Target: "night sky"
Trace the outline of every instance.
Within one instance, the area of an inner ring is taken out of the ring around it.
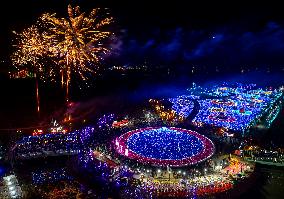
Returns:
[[[1,12],[1,29],[0,33],[1,59],[6,60],[11,51],[12,30],[20,31],[35,22],[38,16],[45,12],[56,12],[60,16],[66,16],[66,10],[68,3],[81,6],[81,10],[88,11],[94,7],[108,7],[115,20],[113,28],[117,36],[113,43],[113,63],[130,64],[139,64],[144,62],[145,60],[154,64],[173,64],[177,65],[202,64],[215,66],[216,65],[229,67],[234,66],[248,65],[252,67],[271,65],[282,70],[284,49],[284,18],[282,8],[279,4],[270,1],[254,4],[241,1],[230,1],[224,3],[200,1],[194,3],[187,1],[174,1],[156,2],[147,0],[129,1],[91,0],[71,1],[49,0],[28,0],[22,1],[10,0],[0,7],[6,12]]]
[[[241,1],[229,1],[225,3],[198,1],[169,1],[159,2],[147,0],[120,1],[100,0],[63,1],[59,0],[9,0],[2,3],[0,15],[1,24],[0,29],[0,89],[2,93],[0,100],[0,126],[4,128],[16,126],[26,126],[31,120],[36,121],[34,84],[33,80],[6,80],[7,73],[11,68],[9,64],[9,56],[12,51],[13,30],[19,31],[32,25],[43,12],[54,12],[63,17],[67,17],[67,6],[70,2],[74,5],[80,5],[82,11],[88,12],[95,7],[108,7],[115,20],[112,30],[117,34],[112,45],[114,54],[107,60],[110,66],[122,64],[142,64],[146,61],[150,66],[161,65],[169,66],[188,78],[192,67],[201,68],[200,74],[210,74],[210,70],[214,71],[216,66],[222,71],[237,71],[240,76],[240,69],[244,67],[252,71],[258,68],[277,72],[278,78],[271,77],[277,81],[283,81],[284,67],[284,23],[283,6],[270,1],[254,4]],[[64,99],[62,90],[40,84],[44,87],[41,91],[42,109],[50,113],[62,105]],[[106,80],[113,87],[113,82]],[[78,96],[82,96],[84,92],[80,92]],[[96,94],[98,90],[90,92]],[[266,82],[271,81],[266,78]]]

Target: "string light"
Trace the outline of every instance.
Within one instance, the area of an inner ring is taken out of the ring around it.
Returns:
[[[203,123],[207,124],[226,128],[237,131],[243,131],[249,128],[257,123],[261,117],[272,110],[275,104],[280,98],[284,94],[277,90],[270,91],[261,89],[250,89],[253,87],[250,85],[239,85],[236,87],[218,87],[211,90],[207,89],[200,89],[197,91],[194,89],[189,90],[193,93],[197,92],[201,96],[204,98],[197,101],[200,105],[200,109],[198,113],[194,119],[193,118],[193,123]],[[206,97],[207,95],[212,96],[226,96],[226,99],[208,99]],[[273,121],[276,117],[270,117]]]
[[[60,133],[42,134],[35,136],[25,136],[15,144],[14,151],[17,158],[24,158],[22,159],[31,158],[35,158],[48,155],[64,155],[77,154],[89,141],[91,136],[94,131],[94,127],[85,127],[85,128],[69,133]]]
[[[172,98],[168,99],[172,104],[173,102],[172,108],[178,115],[184,118],[187,118],[193,110],[194,104],[191,97],[188,97],[184,95],[176,98]]]
[[[32,180],[33,184],[39,185],[47,183],[51,183],[58,182],[64,180],[73,180],[73,177],[69,175],[66,169],[64,168],[58,168],[60,169],[50,170],[52,171],[48,170],[38,171],[32,172]]]
[[[205,160],[212,156],[214,152],[214,146],[212,142],[207,138],[193,131],[172,127],[149,127],[128,132],[116,139],[116,143],[118,143],[116,147],[117,150],[120,154],[125,155],[125,150],[128,149],[128,157],[136,160],[140,162],[147,163],[154,165],[167,166],[179,166],[195,164]]]

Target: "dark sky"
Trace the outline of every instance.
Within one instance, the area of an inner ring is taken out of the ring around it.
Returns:
[[[95,7],[108,7],[112,9],[113,13],[117,18],[118,22],[124,25],[137,28],[141,25],[141,29],[159,25],[169,27],[178,25],[193,28],[204,28],[213,27],[234,23],[252,28],[260,28],[268,21],[274,21],[283,20],[282,7],[278,4],[268,1],[257,3],[245,3],[245,1],[227,1],[226,3],[215,1],[181,1],[177,0],[167,1],[133,0],[132,1],[114,0],[41,0],[11,0],[5,1],[5,5],[1,5],[2,10],[1,15],[1,24],[3,29],[7,28],[11,29],[18,28],[18,26],[27,24],[33,21],[43,12],[59,12],[63,15],[65,15],[67,5],[70,1],[74,5],[80,5],[84,11]],[[0,31],[2,35],[3,30]]]
[[[70,2],[74,5],[80,5],[82,10],[87,11],[94,7],[109,7],[111,13],[115,18],[115,30],[117,33],[117,39],[113,46],[117,59],[124,60],[121,62],[141,62],[146,59],[158,63],[196,63],[229,64],[233,63],[240,64],[260,64],[260,63],[281,65],[284,49],[284,24],[283,7],[278,3],[271,1],[267,1],[256,3],[248,3],[244,1],[228,1],[224,2],[214,1],[183,1],[173,0],[169,1],[139,0],[128,1],[108,0],[73,0],[69,1],[57,0],[10,0],[5,2],[5,5],[1,5],[2,11],[0,17],[1,22],[0,37],[0,58],[5,60],[10,52],[12,36],[11,31],[15,30],[19,31],[35,22],[37,17],[44,12],[55,12],[62,16],[66,16],[66,7]]]

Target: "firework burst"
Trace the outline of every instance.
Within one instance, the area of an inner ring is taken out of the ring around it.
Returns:
[[[92,10],[89,15],[81,12],[79,6],[73,8],[70,4],[68,7],[68,18],[60,18],[56,17],[56,14],[51,14],[47,13],[42,15],[40,18],[40,22],[46,30],[43,35],[45,41],[47,41],[49,46],[49,51],[52,52],[61,67],[61,71],[64,71],[66,78],[67,76],[66,84],[70,79],[70,73],[79,74],[82,79],[86,81],[86,73],[95,73],[104,54],[108,53],[110,49],[104,46],[103,42],[110,37],[113,33],[103,30],[106,25],[110,24],[114,20],[110,17],[99,17],[99,8]]]
[[[14,66],[19,70],[29,71],[34,76],[40,77],[39,78],[44,80],[48,77],[49,78],[55,78],[55,62],[50,62],[52,61],[51,57],[53,56],[48,50],[48,46],[43,36],[35,25],[32,26],[22,31],[21,33],[13,32],[16,36],[15,50],[11,56],[11,59]]]
[[[88,74],[95,74],[104,55],[108,53],[110,49],[104,45],[105,41],[110,38],[113,33],[105,30],[105,27],[113,22],[113,18],[104,15],[100,15],[100,9],[98,8],[92,10],[88,15],[80,10],[79,5],[73,8],[70,4],[68,7],[68,18],[63,18],[57,17],[55,13],[54,14],[46,13],[41,16],[36,24],[25,30],[21,34],[17,34],[18,40],[15,51],[12,56],[12,60],[15,66],[31,65],[25,69],[32,71],[40,77],[52,77],[52,79],[61,79],[62,86],[66,85],[66,97],[68,102],[69,88],[71,76],[78,74],[83,80],[87,80]]]
[[[37,111],[40,115],[40,105],[39,92],[38,79],[42,79],[44,82],[48,78],[54,80],[56,75],[55,71],[54,62],[49,62],[46,60],[52,61],[52,59],[47,59],[53,56],[48,50],[47,46],[48,47],[47,43],[37,27],[34,25],[22,31],[21,33],[13,32],[16,36],[16,41],[15,50],[11,56],[12,63],[16,68],[17,70],[16,74],[20,72],[26,74],[20,77],[26,78],[24,77],[35,77],[36,91]]]

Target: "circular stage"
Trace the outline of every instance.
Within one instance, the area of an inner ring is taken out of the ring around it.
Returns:
[[[138,161],[142,163],[147,163],[152,165],[161,166],[169,166],[176,167],[196,164],[205,160],[212,156],[214,152],[214,145],[211,140],[204,136],[194,131],[179,128],[171,127],[150,127],[146,128],[143,128],[127,132],[116,139],[116,148],[119,153],[130,158]]]

